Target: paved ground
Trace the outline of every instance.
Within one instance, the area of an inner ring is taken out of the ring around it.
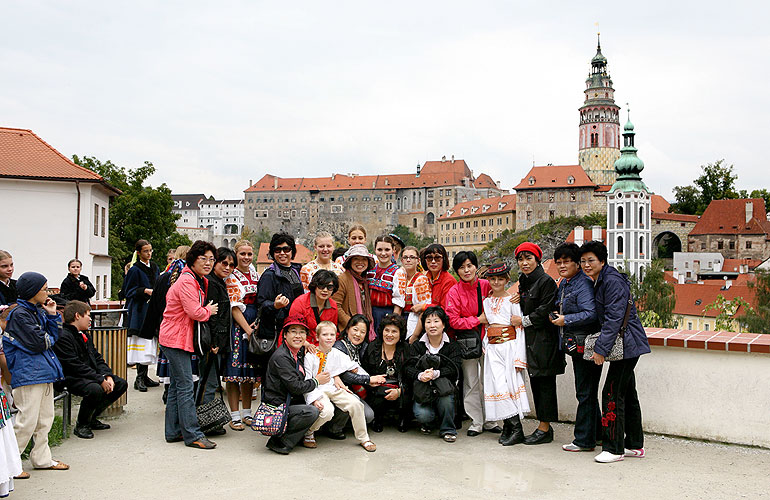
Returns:
[[[572,454],[561,451],[560,444],[571,441],[571,425],[556,424],[556,441],[549,445],[501,447],[492,433],[469,439],[463,432],[456,443],[448,445],[435,436],[424,436],[415,430],[403,435],[392,429],[372,436],[379,450],[368,454],[350,437],[341,443],[320,438],[317,450],[298,449],[289,456],[278,456],[265,448],[266,438],[250,430],[217,438],[218,448],[210,451],[196,450],[163,441],[163,410],[160,388],[141,394],[131,388],[125,415],[111,420],[112,430],[99,432],[93,441],[72,437],[54,451],[54,457],[71,464],[71,471],[34,471],[25,463],[32,476],[29,480],[16,482],[15,499],[150,499],[205,498],[246,498],[361,499],[422,499],[560,498],[690,498],[697,499],[770,498],[770,450],[704,443],[649,435],[646,444],[648,457],[605,465],[593,463],[593,453]],[[534,423],[527,420],[524,431],[532,431]]]

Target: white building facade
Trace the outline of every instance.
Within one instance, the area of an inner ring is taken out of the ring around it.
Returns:
[[[240,239],[244,224],[244,204],[243,200],[205,200],[200,203],[199,223],[201,227],[209,229],[212,234],[212,240],[215,246],[225,246],[229,248],[234,248],[235,243]]]

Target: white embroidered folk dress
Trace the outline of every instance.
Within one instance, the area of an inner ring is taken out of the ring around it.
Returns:
[[[517,415],[521,418],[530,411],[529,401],[527,396],[523,371],[515,368],[527,369],[525,335],[523,328],[516,328],[517,338],[500,344],[489,344],[486,336],[484,340],[485,352],[484,375],[484,394],[485,418],[486,422],[503,420]],[[489,325],[510,325],[510,319],[512,315],[522,315],[519,304],[510,303],[510,296],[503,297],[488,297],[483,300],[483,308]]]

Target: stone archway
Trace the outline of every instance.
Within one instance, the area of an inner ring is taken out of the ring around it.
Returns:
[[[665,231],[656,235],[653,240],[652,249],[652,258],[672,259],[674,252],[682,252],[682,243],[678,235],[670,231]]]

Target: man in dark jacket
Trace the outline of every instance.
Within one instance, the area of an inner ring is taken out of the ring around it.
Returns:
[[[512,326],[524,325],[527,353],[527,365],[539,427],[523,441],[528,445],[542,444],[553,441],[553,430],[549,423],[558,420],[558,408],[556,384],[556,376],[564,373],[566,364],[564,354],[560,349],[558,330],[549,320],[549,315],[553,311],[557,290],[557,286],[553,279],[545,272],[541,264],[542,251],[537,244],[526,242],[518,246],[515,251],[517,262],[522,273],[519,278],[519,292],[523,317],[513,317]]]
[[[71,393],[83,397],[78,415],[74,435],[88,440],[94,437],[93,430],[101,430],[110,429],[109,425],[96,419],[108,406],[121,397],[127,388],[126,380],[113,374],[101,355],[96,349],[87,333],[91,323],[90,306],[81,301],[71,301],[65,307],[63,313],[65,323],[60,338],[54,346],[54,350],[62,365],[66,386]]]

